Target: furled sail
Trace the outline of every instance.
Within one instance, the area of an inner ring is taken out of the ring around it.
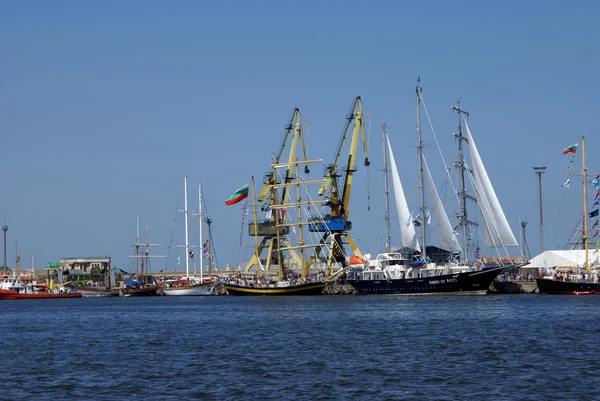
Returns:
[[[502,209],[491,183],[476,146],[465,118],[465,126],[469,143],[469,147],[471,158],[476,195],[484,222],[486,238],[486,246],[491,247],[498,248],[518,245]]]
[[[456,252],[461,252],[461,248],[457,239],[456,234],[453,230],[438,193],[434,183],[424,155],[423,154],[422,158],[428,180],[431,198],[433,203],[432,207],[435,218],[439,239],[440,247]]]
[[[402,246],[414,249],[421,251],[417,240],[416,233],[413,225],[410,212],[404,193],[390,143],[389,138],[386,136],[391,167],[392,179],[400,229],[402,242]]]

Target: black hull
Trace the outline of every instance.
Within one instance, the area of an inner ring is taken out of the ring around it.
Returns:
[[[375,280],[369,280],[351,279],[347,281],[362,295],[439,295],[454,294],[458,295],[477,294],[486,294],[495,277],[505,268],[494,268],[487,270],[449,274],[425,278],[409,279]]]
[[[317,282],[315,283],[309,283],[285,287],[278,287],[274,288],[268,287],[254,287],[232,284],[226,284],[224,285],[229,295],[244,296],[288,296],[311,295],[320,295],[327,284],[323,282]]]
[[[154,296],[158,295],[157,292],[157,288],[153,287],[148,288],[128,289],[123,289],[123,294],[127,296]]]
[[[550,280],[549,279],[537,278],[537,285],[540,293],[551,294],[576,295],[583,295],[600,294],[600,283],[571,282]]]

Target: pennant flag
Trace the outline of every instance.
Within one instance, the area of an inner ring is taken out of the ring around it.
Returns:
[[[594,238],[598,236],[600,231],[600,230],[596,230],[592,238]]]
[[[564,187],[569,188],[570,182],[570,178],[566,180],[562,185]]]
[[[599,209],[596,209],[589,213],[589,216],[590,218],[595,217],[599,215]]]
[[[593,244],[593,245],[598,246],[600,244],[600,240],[596,240]]]
[[[240,188],[233,193],[228,199],[225,203],[227,205],[233,205],[240,202],[248,197],[249,187],[248,183],[246,185]]]
[[[600,249],[597,249],[593,252],[595,253],[599,253]]]
[[[194,253],[193,251],[189,251],[189,257],[192,259],[194,259]]]
[[[478,259],[482,258],[481,257],[480,249],[479,246],[477,246],[474,251],[474,256]]]
[[[178,255],[177,261],[177,265],[181,264],[180,263],[180,255]]]
[[[577,149],[578,143],[575,144],[568,147],[563,150],[563,154],[567,154],[571,153],[575,154]]]
[[[596,227],[597,226],[598,226],[600,220],[597,220],[592,227],[592,229]]]
[[[430,225],[431,223],[431,215],[430,211],[427,211],[426,216],[427,220],[427,224]]]
[[[597,194],[596,194],[594,199],[596,200],[597,199],[600,197],[600,190],[598,190]]]
[[[204,258],[207,258],[209,255],[209,242],[207,239],[203,245],[203,254]]]
[[[594,183],[595,188],[596,188],[600,187],[600,175],[596,176],[592,181],[593,185]]]
[[[600,205],[600,199],[596,199],[592,206],[596,206]]]

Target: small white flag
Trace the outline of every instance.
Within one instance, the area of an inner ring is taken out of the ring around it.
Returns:
[[[180,255],[178,255],[177,261],[177,265],[181,264],[180,263]]]
[[[570,180],[570,178],[565,181],[565,183],[561,186],[568,188],[569,188]]]

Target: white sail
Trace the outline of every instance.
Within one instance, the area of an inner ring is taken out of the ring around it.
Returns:
[[[440,246],[449,250],[456,252],[461,252],[461,248],[458,241],[455,233],[451,225],[440,198],[432,178],[431,174],[424,156],[422,156],[423,162],[428,180],[431,198],[433,203],[432,207],[435,217],[439,239]]]
[[[518,245],[502,209],[491,183],[472,136],[466,118],[464,121],[468,139],[473,171],[473,175],[476,193],[485,227],[486,241],[486,246],[497,248]]]
[[[411,215],[404,193],[390,143],[389,139],[386,135],[391,168],[393,186],[400,229],[402,242],[402,246],[414,249],[421,251],[417,241],[416,234],[411,217]]]

